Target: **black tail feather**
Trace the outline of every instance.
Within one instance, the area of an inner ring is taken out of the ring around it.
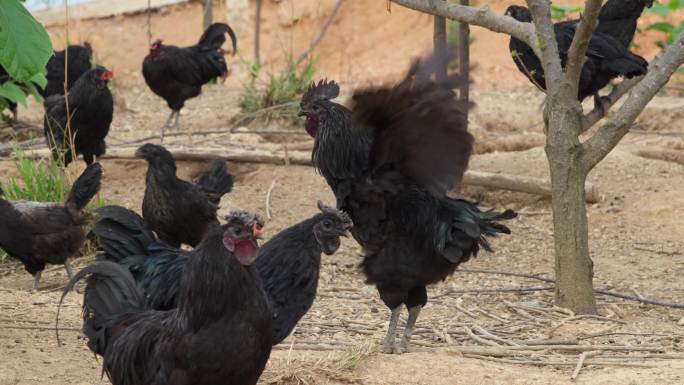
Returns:
[[[630,52],[628,52],[626,56],[621,58],[608,61],[606,64],[607,69],[614,72],[629,78],[646,74],[648,70],[648,62],[643,58]]]
[[[205,46],[212,50],[219,50],[225,41],[225,33],[228,33],[231,39],[233,50],[233,55],[235,55],[237,51],[237,41],[235,33],[229,25],[224,23],[214,23],[207,28],[197,44]]]
[[[94,163],[89,165],[74,183],[66,201],[67,205],[72,207],[79,211],[83,209],[97,193],[101,187],[102,168],[99,163]]]
[[[130,210],[120,206],[111,205],[95,210],[100,218],[91,230],[90,235],[95,237],[98,245],[98,259],[110,261],[119,263],[124,259],[132,255],[147,255],[149,245],[157,240],[155,235],[146,225],[143,219],[136,213]]]
[[[57,338],[59,342],[58,328],[61,305],[66,295],[73,290],[78,282],[87,277],[83,306],[83,330],[89,341],[88,345],[93,352],[102,355],[109,343],[110,334],[106,330],[114,325],[114,321],[123,314],[144,310],[145,306],[144,294],[139,288],[130,273],[124,268],[115,263],[104,261],[100,261],[92,264],[79,271],[68,283],[65,287],[59,302],[56,323]]]
[[[234,176],[229,171],[226,165],[225,161],[218,159],[213,161],[209,169],[205,172],[197,179],[196,184],[220,197],[232,190],[234,182]]]

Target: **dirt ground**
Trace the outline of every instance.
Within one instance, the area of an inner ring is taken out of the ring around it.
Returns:
[[[526,364],[510,362],[521,357],[491,357],[463,350],[495,344],[528,344],[541,339],[586,345],[623,347],[627,350],[588,359],[575,384],[684,384],[684,310],[642,304],[602,295],[598,296],[600,318],[578,318],[554,306],[549,284],[535,279],[462,271],[429,289],[430,304],[422,311],[411,352],[400,356],[377,353],[389,315],[373,287],[365,285],[357,268],[360,250],[353,240],[346,238],[337,254],[324,258],[317,301],[291,337],[276,348],[260,384],[452,385],[457,384],[568,384],[580,352],[539,350]],[[589,206],[590,238],[596,287],[632,295],[637,294],[673,302],[683,302],[684,286],[684,165],[640,156],[645,151],[681,150],[684,146],[684,98],[657,97],[643,113],[635,130],[588,177],[598,187],[604,201]],[[92,356],[80,334],[80,294],[69,294],[61,311],[61,347],[57,343],[54,328],[57,305],[66,277],[63,267],[50,267],[44,274],[40,292],[31,293],[31,277],[13,260],[0,265],[0,385],[65,384],[102,384],[100,363]],[[539,108],[543,98],[513,68],[509,58],[496,56],[506,43],[504,38],[484,43],[488,36],[475,34],[473,54],[477,68],[471,128],[478,141],[478,153],[471,159],[471,169],[541,177],[548,176]],[[76,22],[75,35],[97,28],[88,38],[121,73],[113,87],[117,103],[109,143],[110,147],[155,133],[168,114],[165,104],[145,87],[137,71],[146,46],[146,37],[121,32],[140,27],[143,15]],[[524,273],[551,278],[553,252],[550,200],[522,193],[486,190],[466,185],[465,195],[487,207],[516,209],[521,215],[510,223],[512,234],[493,240],[494,253],[484,253],[462,268]],[[317,198],[332,204],[333,197],[322,178],[309,167],[229,162],[229,168],[238,176],[234,191],[222,200],[222,213],[237,207],[264,213],[267,190],[275,181],[270,203],[272,218],[267,221],[267,237],[315,213]],[[396,23],[382,24],[387,14],[364,13],[363,0],[343,7],[337,29],[355,21],[361,27],[376,19],[378,28],[392,28],[398,40],[387,41],[386,55],[379,62],[361,33],[343,35],[332,28],[331,35],[348,45],[350,61],[321,59],[321,76],[339,75],[348,83],[379,82],[402,72],[410,56],[429,44],[430,20],[393,6],[391,16]],[[231,79],[226,85],[206,86],[202,96],[187,102],[180,122],[187,133],[226,127],[237,111],[239,80]],[[105,174],[101,196],[108,201],[140,211],[146,165],[136,159],[102,159]],[[229,133],[172,137],[167,143],[218,148],[230,144],[269,148],[304,146],[311,143],[301,129],[279,138]],[[186,20],[198,20],[198,5],[176,6],[154,15],[155,34],[168,35],[169,42],[190,43],[198,33]],[[40,126],[42,119],[42,108],[34,102],[20,112],[21,119]],[[199,174],[208,162],[179,162],[179,175],[187,179]],[[297,25],[312,34],[321,19],[304,17]],[[10,159],[0,159],[0,178],[14,176]],[[264,48],[273,46],[278,23],[272,22]],[[277,16],[277,5],[267,1],[267,21]],[[502,339],[482,342],[482,328]],[[78,268],[88,264],[90,255],[76,259]],[[509,2],[492,1],[490,7],[500,10]],[[69,168],[76,175],[83,167],[80,161]],[[130,59],[112,54],[123,49],[130,53]],[[645,55],[652,54],[647,41],[641,45]],[[374,7],[384,10],[385,2],[373,2]],[[117,27],[116,41],[106,38]],[[477,60],[492,54],[493,60]],[[335,48],[332,42],[321,46]]]

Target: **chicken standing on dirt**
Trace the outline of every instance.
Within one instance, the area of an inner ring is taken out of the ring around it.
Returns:
[[[648,62],[641,57],[632,53],[616,38],[608,34],[595,31],[592,35],[585,54],[586,59],[580,74],[578,96],[579,101],[593,95],[595,107],[604,111],[604,105],[597,93],[615,78],[622,76],[629,78],[646,74],[648,67]],[[520,72],[524,74],[532,83],[543,91],[546,87],[543,66],[531,47],[518,39],[511,37],[509,47],[513,59]],[[562,66],[564,67],[567,59],[567,55],[575,33],[576,25],[570,22],[562,22],[554,24],[555,35]],[[518,6],[511,6],[507,9],[506,14],[521,22],[532,22],[532,14],[526,7]]]
[[[143,216],[151,229],[155,231],[161,240],[173,247],[179,247],[184,243],[194,247],[199,243],[208,229],[219,224],[216,216],[221,197],[232,190],[234,180],[233,176],[229,173],[223,160],[215,160],[207,171],[194,183],[183,181],[176,176],[176,165],[173,156],[163,146],[150,144],[146,144],[137,149],[136,156],[145,159],[148,163],[148,169],[146,177],[146,187],[142,207]]]
[[[172,111],[167,120],[161,129],[161,137],[163,142],[165,129],[171,127],[177,128],[180,114],[186,100],[198,96],[201,92],[202,86],[215,78],[228,76],[228,70],[221,46],[225,41],[225,33],[229,34],[233,47],[233,56],[236,52],[236,37],[233,31],[226,23],[214,23],[208,27],[196,45],[182,48],[175,46],[162,44],[162,40],[157,40],[150,46],[150,50],[143,62],[142,72],[146,82],[153,92],[164,99]],[[175,115],[175,120],[172,127],[171,122]]]
[[[19,259],[30,274],[34,276],[33,290],[37,290],[41,276],[46,264],[63,264],[70,278],[72,277],[72,269],[68,260],[80,250],[85,241],[83,209],[99,190],[102,173],[102,167],[96,163],[89,166],[74,183],[65,204],[38,202],[10,202],[0,197],[0,248],[6,251],[9,256]]]
[[[321,212],[278,233],[260,248],[256,264],[256,269],[260,277],[273,312],[273,345],[278,344],[290,334],[298,322],[311,308],[316,295],[320,266],[320,256],[322,252],[328,255],[335,253],[340,245],[340,239],[352,225],[349,217],[342,212],[326,206],[319,201],[318,207]],[[175,308],[182,273],[192,253],[165,245],[157,241],[142,219],[135,213],[120,206],[107,206],[97,210],[99,219],[90,233],[95,236],[99,251],[98,259],[119,263],[130,271],[143,290],[148,303],[153,309],[164,310]],[[258,233],[261,226],[259,219],[253,232]]]
[[[92,48],[87,41],[82,45],[69,45],[65,54],[65,50],[55,52],[50,58],[46,66],[47,74],[46,73],[47,84],[41,95],[46,98],[53,95],[64,95],[65,67],[65,63],[68,59],[67,73],[67,90],[71,90],[76,81],[85,73],[89,71],[92,67],[91,61],[92,53]]]
[[[103,67],[99,66],[82,75],[76,82],[68,94],[68,111],[65,102],[65,95],[54,95],[45,99],[44,133],[49,147],[52,151],[54,159],[58,161],[63,159],[64,166],[68,165],[76,155],[83,154],[83,159],[87,165],[92,164],[96,158],[102,156],[106,151],[105,139],[109,131],[113,116],[113,99],[107,83],[112,79],[112,73]],[[67,116],[71,116],[69,126],[67,122]],[[73,148],[77,154],[71,153]]]
[[[306,116],[305,129],[315,140],[312,159],[315,167],[323,175],[335,194],[339,209],[349,213],[354,224],[351,232],[364,249],[361,267],[369,283],[375,284],[384,303],[392,311],[383,351],[400,353],[406,350],[420,310],[427,302],[426,286],[441,281],[453,273],[459,264],[476,255],[480,247],[491,249],[486,238],[501,233],[509,233],[509,229],[495,221],[516,217],[511,210],[501,213],[482,211],[474,204],[467,201],[450,199],[446,195],[455,180],[459,186],[467,166],[474,139],[467,131],[465,114],[467,106],[455,100],[453,90],[459,79],[454,77],[439,83],[430,79],[437,60],[431,59],[426,62],[416,61],[405,79],[395,87],[370,89],[354,93],[352,111],[329,100],[339,96],[339,86],[333,82],[322,82],[312,85],[302,98],[300,114]],[[396,327],[403,304],[410,312],[403,337],[399,345],[395,344]]]
[[[256,273],[252,267],[257,255],[257,242],[252,230],[254,226],[254,215],[243,212],[230,214],[226,225],[214,228],[191,254],[181,278],[177,309],[165,311],[152,310],[147,305],[143,294],[128,270],[113,262],[99,261],[83,269],[73,278],[65,289],[62,298],[82,279],[87,277],[83,306],[84,332],[88,339],[88,346],[94,353],[103,357],[103,368],[113,385],[256,385],[271,352],[271,315]]]

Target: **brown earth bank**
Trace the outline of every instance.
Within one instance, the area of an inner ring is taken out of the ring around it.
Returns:
[[[335,256],[324,257],[318,298],[293,335],[275,349],[260,384],[423,384],[568,384],[580,354],[578,350],[537,350],[534,355],[496,357],[466,349],[493,349],[491,345],[531,344],[540,339],[573,342],[596,350],[609,345],[627,349],[588,358],[575,384],[683,384],[684,376],[684,310],[642,304],[598,295],[600,318],[580,318],[554,306],[549,284],[535,279],[462,271],[428,290],[431,301],[421,314],[412,351],[400,356],[379,354],[377,348],[385,331],[388,313],[373,287],[365,285],[357,268],[360,250],[353,240],[347,239]],[[681,151],[684,147],[684,101],[678,97],[656,97],[642,114],[635,129],[589,176],[604,198],[588,208],[596,287],[671,301],[683,301],[684,288],[684,166],[675,162],[643,158],[643,152]],[[61,313],[61,346],[57,345],[54,328],[57,305],[66,276],[60,265],[46,270],[40,292],[30,293],[31,278],[16,261],[8,260],[0,266],[0,384],[103,384],[100,363],[93,358],[80,334],[80,294],[69,294]],[[543,99],[512,66],[504,36],[474,29],[473,55],[476,81],[470,128],[477,138],[479,155],[473,156],[470,169],[540,177],[548,177],[539,107]],[[388,14],[385,1],[348,0],[318,50],[320,75],[343,79],[345,96],[354,88],[348,84],[387,81],[404,71],[411,56],[425,53],[430,43],[431,19],[394,6]],[[145,14],[72,22],[72,41],[91,40],[101,62],[113,67],[118,74],[113,89],[117,103],[109,141],[110,148],[157,133],[168,113],[165,103],[148,90],[138,72],[147,46]],[[512,234],[493,240],[494,253],[483,253],[462,268],[552,276],[553,262],[552,226],[549,200],[538,196],[466,186],[465,195],[487,207],[517,209],[521,215],[510,223]],[[221,214],[237,207],[265,213],[267,190],[275,182],[270,202],[272,217],[266,224],[267,236],[315,213],[316,199],[332,203],[333,197],[322,178],[309,167],[228,162],[237,179],[235,190],[222,199]],[[181,119],[183,135],[168,138],[167,144],[220,149],[231,144],[280,151],[284,148],[305,148],[312,143],[301,127],[292,128],[292,134],[266,137],[247,133],[229,133],[229,121],[238,111],[240,73],[225,85],[206,86],[202,96],[188,102]],[[272,69],[282,68],[288,52],[300,53],[318,28],[333,1],[301,2],[316,5],[293,25],[281,25],[281,9],[294,3],[265,1],[263,53]],[[140,211],[146,165],[138,159],[102,159],[105,174],[101,196],[108,201]],[[152,16],[153,33],[171,43],[190,44],[199,37],[201,6],[192,3],[163,9]],[[23,121],[41,126],[43,108],[33,101],[18,113]],[[179,176],[194,178],[208,163],[179,161]],[[655,53],[652,35],[640,36],[640,52],[650,58]],[[0,179],[16,176],[11,160],[0,159]],[[241,57],[251,58],[249,31],[240,33]],[[49,29],[54,40],[64,40],[63,27],[53,26]],[[500,12],[511,2],[491,1],[488,6]],[[501,338],[482,343],[483,329]],[[80,256],[74,265],[82,268],[93,256]],[[68,169],[74,176],[84,167],[80,161]],[[220,128],[224,131],[208,135],[199,133]]]

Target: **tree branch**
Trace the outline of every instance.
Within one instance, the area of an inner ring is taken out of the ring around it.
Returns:
[[[296,60],[294,60],[290,66],[290,70],[299,65],[315,48],[321,41],[325,35],[335,16],[342,4],[344,0],[337,0],[331,12],[324,21],[319,31],[312,41],[308,49],[303,52]]]
[[[543,64],[545,80],[548,95],[555,94],[559,88],[562,74],[562,70],[558,50],[553,24],[551,18],[549,4],[548,0],[527,0],[528,6],[532,14],[536,32],[535,40],[530,45],[541,60]],[[536,52],[540,50],[541,55]]]
[[[589,171],[609,153],[628,132],[633,122],[649,102],[666,83],[677,68],[684,63],[684,33],[680,33],[676,41],[667,47],[662,54],[651,62],[649,71],[639,83],[632,90],[630,95],[612,119],[607,122],[596,134],[583,143],[584,151],[582,162],[585,171]]]
[[[595,108],[591,111],[581,118],[581,133],[585,132],[605,116],[610,108],[621,98],[631,90],[644,77],[635,77],[630,79],[626,79],[617,85],[613,87],[609,95],[602,97],[606,100],[603,104],[603,109]]]
[[[530,23],[522,23],[517,21],[511,17],[500,15],[490,10],[488,6],[484,6],[480,8],[455,4],[449,4],[445,1],[441,0],[437,1],[425,0],[390,0],[394,3],[418,11],[430,14],[436,16],[442,16],[454,20],[486,28],[494,32],[502,33],[510,35],[524,42],[534,49],[536,54],[538,50],[538,45],[533,43],[537,41],[534,28]]]
[[[580,16],[580,21],[573,38],[567,57],[565,78],[567,83],[577,92],[577,88],[581,71],[584,64],[585,55],[592,33],[596,27],[601,6],[603,0],[586,0],[584,12]]]

